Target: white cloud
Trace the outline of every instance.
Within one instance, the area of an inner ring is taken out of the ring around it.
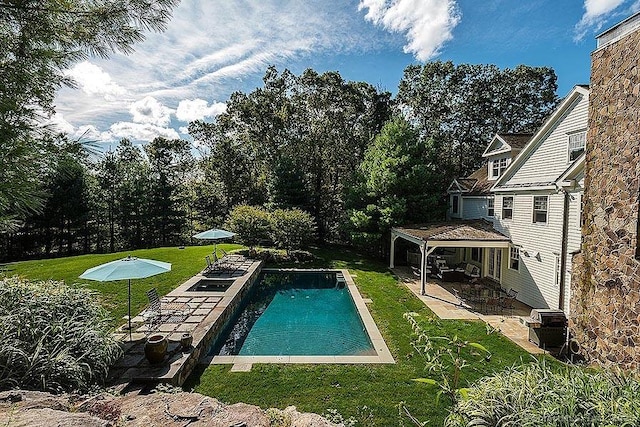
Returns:
[[[261,85],[260,79],[269,65],[275,65],[281,70],[285,67],[317,66],[317,59],[325,52],[336,54],[351,52],[361,53],[378,48],[389,39],[380,40],[381,31],[363,21],[361,15],[355,12],[353,2],[305,2],[296,0],[230,1],[226,0],[182,0],[175,9],[165,31],[161,33],[148,33],[145,42],[134,45],[135,51],[129,55],[114,54],[108,59],[93,58],[74,67],[68,74],[76,79],[80,90],[62,89],[59,93],[55,103],[71,123],[91,123],[100,129],[107,129],[114,123],[124,122],[147,123],[160,127],[179,126],[184,123],[171,123],[172,114],[176,114],[181,100],[207,99],[207,110],[199,114],[195,107],[190,110],[180,109],[180,117],[194,117],[200,114],[215,115],[223,106],[211,100],[226,100],[235,90],[250,91]]]
[[[584,0],[584,7],[585,11],[580,21],[576,25],[574,29],[574,40],[577,41],[581,40],[592,27],[596,32],[601,28],[606,18],[617,8],[627,0]]]
[[[83,141],[109,141],[114,140],[110,132],[102,132],[97,129],[94,125],[81,125],[73,132],[72,137]]]
[[[181,100],[178,105],[176,112],[176,118],[183,122],[189,122],[214,117],[226,111],[226,104],[221,102],[213,102],[210,106],[206,100],[196,98],[198,99],[191,99]]]
[[[444,44],[453,38],[452,32],[461,20],[461,15],[455,0],[361,0],[358,10],[368,9],[364,18],[392,32],[404,33],[407,43],[404,47],[405,53],[412,53],[419,61],[426,61],[437,55]]]
[[[71,123],[66,120],[61,112],[57,112],[49,118],[48,124],[53,126],[57,132],[65,134],[71,134],[75,132],[75,127]]]
[[[134,102],[130,106],[129,110],[132,115],[132,119],[134,123],[152,124],[158,126],[167,126],[170,122],[173,110],[165,106],[159,101],[153,97],[147,96],[142,99]]]
[[[100,95],[109,100],[113,99],[126,93],[125,89],[120,86],[113,81],[108,73],[98,66],[85,61],[75,64],[75,66],[67,71],[66,75],[72,78],[78,85],[80,89],[88,95]]]
[[[136,141],[151,141],[157,137],[162,137],[170,139],[179,139],[178,133],[173,129],[159,126],[149,123],[117,122],[110,126],[109,133],[111,137],[110,139],[116,139],[127,138]]]
[[[188,127],[184,126],[182,126],[178,128],[178,130],[181,134],[185,135],[189,135]]]

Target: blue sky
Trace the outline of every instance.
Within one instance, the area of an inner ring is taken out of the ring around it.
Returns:
[[[365,81],[395,93],[406,65],[433,60],[450,60],[456,63],[482,63],[511,68],[521,64],[553,67],[558,75],[558,95],[563,96],[576,84],[589,83],[590,52],[596,48],[595,35],[640,10],[640,0],[324,0],[184,0],[176,9],[166,31],[160,34],[149,34],[130,56],[114,55],[108,60],[93,58],[75,65],[68,73],[78,84],[78,89],[60,89],[56,102],[58,112],[53,119],[60,129],[73,137],[101,141],[108,145],[125,137],[137,141],[148,141],[157,136],[187,139],[186,126],[193,119],[213,120],[224,108],[230,93],[239,90],[247,92],[261,85],[261,79],[268,65],[298,73],[309,67],[318,71],[337,70],[345,79]]]

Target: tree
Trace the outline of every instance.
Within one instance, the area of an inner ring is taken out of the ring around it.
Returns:
[[[57,89],[64,85],[74,85],[63,73],[72,64],[91,55],[105,57],[114,52],[130,53],[134,43],[144,40],[143,32],[149,30],[161,31],[170,18],[170,11],[180,0],[114,0],[92,1],[70,0],[8,0],[0,3],[0,73],[3,79],[0,94],[0,171],[0,232],[16,225],[16,221],[30,212],[41,211],[44,198],[39,179],[43,174],[47,161],[46,154],[51,131],[42,121],[54,112],[53,100]]]
[[[315,225],[313,217],[309,214],[299,209],[277,209],[270,214],[270,233],[271,239],[277,246],[285,249],[288,253],[293,250],[299,249],[313,240],[315,236]]]
[[[122,139],[119,144],[116,151],[115,165],[117,177],[116,188],[117,197],[115,201],[118,219],[121,232],[122,248],[127,249],[139,248],[143,246],[143,238],[146,216],[147,195],[149,190],[149,165],[144,158],[142,150],[137,146],[133,145],[128,139]]]
[[[270,223],[269,213],[259,207],[244,205],[238,205],[230,213],[225,225],[229,230],[237,234],[238,241],[252,249],[256,246],[269,237]]]
[[[432,139],[435,152],[439,160],[438,169],[448,183],[453,177],[466,175],[479,167],[482,161],[481,155],[489,141],[497,133],[534,132],[555,107],[558,100],[556,94],[557,86],[555,73],[552,68],[520,65],[514,69],[501,70],[493,65],[477,65],[467,64],[455,65],[451,62],[436,61],[419,66],[413,65],[407,67],[400,82],[397,99],[410,122],[415,124],[423,140]]]
[[[224,186],[228,207],[238,203],[261,204],[268,201],[272,207],[295,207],[310,212],[317,221],[319,238],[323,240],[338,238],[339,224],[345,220],[344,195],[352,183],[354,172],[362,160],[365,150],[390,114],[390,93],[379,91],[368,83],[347,82],[336,72],[318,73],[310,69],[297,76],[286,70],[281,73],[271,66],[263,77],[264,85],[248,94],[234,93],[227,104],[227,111],[210,124],[195,122],[190,125],[190,134],[210,148],[211,162]]]
[[[187,223],[187,208],[186,177],[193,163],[189,142],[184,140],[168,140],[164,138],[158,137],[144,147],[149,163],[148,215],[147,242],[153,245],[161,245],[165,246],[170,243],[182,243],[182,233]]]
[[[359,168],[359,183],[353,187],[349,195],[350,219],[353,240],[371,244],[371,240],[379,237],[393,226],[410,222],[416,223],[425,222],[438,216],[438,212],[433,210],[437,207],[441,181],[436,170],[437,159],[432,158],[431,140],[424,141],[420,139],[418,131],[402,117],[395,117],[386,124],[365,153],[364,159]]]

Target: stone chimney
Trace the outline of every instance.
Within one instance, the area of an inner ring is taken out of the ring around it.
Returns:
[[[640,365],[640,254],[638,235],[639,228],[640,84],[640,12],[597,36],[597,48],[592,54],[589,115],[585,167],[585,186],[582,215],[583,223],[581,252],[574,257],[572,270],[570,330],[575,341],[571,344],[590,362],[619,365],[624,368],[637,369]]]

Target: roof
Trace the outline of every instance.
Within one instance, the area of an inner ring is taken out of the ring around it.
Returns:
[[[574,103],[582,97],[589,97],[589,91],[588,86],[582,85],[576,85],[566,97],[565,97],[531,139],[515,158],[508,167],[505,173],[500,176],[492,188],[495,191],[502,189],[527,187],[546,186],[554,185],[558,177],[554,177],[551,181],[525,184],[511,185],[506,184],[528,159],[531,155],[544,141],[557,123],[563,119],[567,111],[574,107]]]
[[[488,157],[505,153],[512,153],[512,157],[514,157],[523,149],[533,136],[533,134],[527,133],[497,133],[488,144],[481,157]]]
[[[485,164],[479,168],[466,178],[459,178],[457,181],[461,188],[466,191],[465,195],[488,195],[493,183],[488,180],[487,164]]]
[[[480,246],[493,247],[497,242],[510,243],[509,237],[497,231],[490,222],[482,219],[480,220],[456,220],[444,222],[417,225],[402,227],[395,227],[391,230],[397,234],[412,237],[412,241],[418,240],[423,242],[430,246],[454,246],[452,245],[443,245],[444,242],[485,242],[490,244]]]
[[[514,149],[522,149],[530,141],[533,136],[533,133],[499,133],[498,135],[508,144]]]

